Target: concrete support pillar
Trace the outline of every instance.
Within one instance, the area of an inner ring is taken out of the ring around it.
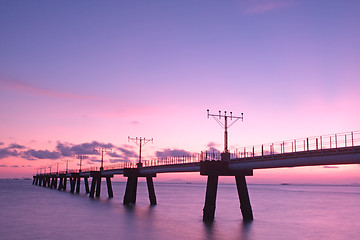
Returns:
[[[154,187],[153,180],[151,176],[147,176],[149,177],[146,177],[148,190],[150,203],[151,205],[155,205],[157,204],[155,192]]]
[[[137,187],[138,177],[134,176],[129,176],[127,182],[126,189],[123,202],[124,205],[134,204],[136,203],[136,199]]]
[[[51,176],[49,174],[46,179],[47,181],[47,187],[50,187]]]
[[[209,222],[207,221],[213,221],[214,219],[216,204],[216,199],[218,183],[218,176],[216,175],[210,175],[208,176],[206,193],[205,204],[203,210],[203,221]]]
[[[76,179],[76,193],[80,193],[80,186],[81,178],[79,175]]]
[[[88,194],[90,192],[89,189],[88,177],[84,177],[84,181],[86,194]]]
[[[46,183],[47,183],[45,174],[43,177],[43,187],[46,187]]]
[[[253,219],[252,207],[251,206],[248,191],[245,176],[235,176],[238,193],[239,198],[240,202],[240,207],[244,221],[252,221]]]
[[[95,188],[97,184],[97,177],[93,177],[92,181],[91,186],[89,197],[93,198],[95,193]]]
[[[52,178],[51,187],[55,189],[57,188],[57,177],[56,176]]]
[[[70,177],[70,192],[72,193],[76,192],[75,191],[76,178],[74,177]]]
[[[138,177],[133,177],[133,178],[132,182],[133,181],[131,194],[130,197],[130,203],[134,204],[136,203],[137,187],[138,181]]]
[[[63,188],[63,177],[60,176],[59,181],[58,190],[62,190]]]
[[[109,198],[112,198],[113,197],[113,193],[111,181],[111,177],[110,176],[106,176],[107,187],[108,189],[108,194]]]
[[[101,176],[100,176],[98,177],[97,177],[96,192],[96,197],[100,197],[101,185]]]
[[[36,177],[37,176],[33,176],[33,180],[32,185],[35,185]]]
[[[63,190],[66,191],[67,185],[67,179],[66,175],[63,179]]]

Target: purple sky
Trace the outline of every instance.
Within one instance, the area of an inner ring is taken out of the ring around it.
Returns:
[[[118,151],[115,156],[125,158],[138,150],[136,144],[127,142],[127,137],[153,137],[155,142],[144,147],[144,156],[149,158],[177,152],[199,152],[208,148],[210,142],[222,149],[222,129],[211,119],[206,119],[206,109],[232,111],[236,115],[244,112],[244,122],[238,122],[230,129],[230,148],[317,135],[359,130],[360,114],[356,111],[360,102],[360,54],[359,1],[311,0],[299,0],[189,1],[25,1],[1,0],[0,5],[0,133],[0,166],[0,174],[7,177],[34,173],[34,168],[50,163],[52,158],[63,157],[57,147],[61,144],[69,148],[95,142],[99,144],[112,144]],[[357,181],[360,174],[347,181]],[[25,166],[13,170],[9,166]],[[322,171],[335,171],[323,167]],[[49,158],[40,158],[41,153]],[[14,148],[18,144],[22,149]]]

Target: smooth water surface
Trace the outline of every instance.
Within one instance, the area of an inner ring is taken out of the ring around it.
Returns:
[[[139,183],[136,205],[129,207],[122,205],[123,195],[125,191],[125,182],[113,182],[114,198],[107,199],[106,184],[102,183],[102,191],[100,199],[91,199],[84,192],[83,185],[80,194],[75,194],[32,185],[32,181],[20,180],[0,180],[0,239],[16,240],[21,239],[90,239],[155,239],[159,240],[202,239],[330,239],[360,239],[360,187],[352,186],[309,186],[287,185],[248,185],[255,220],[250,223],[243,223],[239,206],[239,202],[235,185],[227,184],[219,184],[215,220],[213,224],[204,224],[202,220],[202,211],[204,203],[206,186],[202,184],[167,184],[154,182],[158,205],[151,207],[149,203],[146,183]]]

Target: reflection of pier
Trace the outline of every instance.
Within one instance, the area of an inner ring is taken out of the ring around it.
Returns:
[[[138,177],[144,177],[147,181],[150,203],[156,206],[156,198],[153,181],[157,174],[177,172],[198,172],[202,175],[208,177],[203,217],[204,221],[210,221],[214,219],[218,181],[218,176],[234,176],[237,187],[242,215],[244,220],[252,220],[253,216],[245,176],[252,176],[254,169],[276,168],[304,166],[332,165],[347,164],[360,164],[360,131],[354,132],[300,139],[244,148],[233,153],[226,152],[222,153],[206,152],[197,155],[182,157],[174,157],[145,161],[141,163],[124,163],[115,165],[105,166],[101,170],[97,168],[85,169],[81,171],[69,170],[71,171],[43,174],[35,174],[32,184],[66,191],[67,179],[69,179],[71,193],[80,193],[80,183],[84,183],[86,192],[91,197],[99,197],[100,193],[102,178],[106,179],[109,198],[113,197],[111,179],[115,175],[122,175],[127,178],[127,183],[123,201],[124,205],[135,204],[136,200]],[[88,178],[92,178],[90,190],[89,188]]]

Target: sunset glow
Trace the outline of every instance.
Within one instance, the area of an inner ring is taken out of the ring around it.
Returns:
[[[360,130],[360,114],[357,110],[360,103],[360,61],[359,1],[263,0],[234,1],[104,1],[60,1],[1,1],[0,6],[0,122],[0,178],[31,177],[41,167],[54,171],[61,159],[74,158],[68,168],[79,168],[76,154],[86,154],[90,157],[84,161],[84,167],[99,166],[100,156],[93,152],[93,147],[106,147],[114,151],[105,156],[105,165],[128,161],[137,161],[138,145],[128,141],[128,136],[154,138],[143,149],[143,159],[199,153],[212,148],[223,150],[223,129],[212,119],[207,118],[206,111],[231,111],[236,115],[244,113],[244,121],[235,123],[229,130],[229,147],[233,151],[237,148],[286,140]],[[356,165],[326,167],[313,167],[255,170],[253,177],[248,177],[248,183],[283,183],[360,184],[360,167]],[[159,174],[155,181],[205,181],[198,173]],[[64,171],[66,165],[61,161],[59,168]]]

